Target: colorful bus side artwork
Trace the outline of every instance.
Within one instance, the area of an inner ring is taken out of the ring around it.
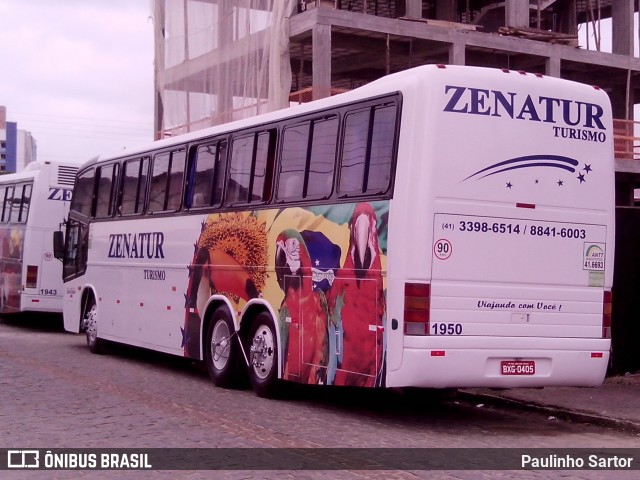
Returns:
[[[609,361],[614,228],[612,121],[609,100],[602,90],[559,79],[492,69],[430,65],[394,74],[352,91],[315,102],[165,140],[87,163],[79,170],[62,252],[65,284],[64,315],[66,330],[85,331],[90,349],[98,352],[106,339],[204,361],[215,384],[225,387],[241,384],[246,375],[259,396],[274,396],[282,382],[369,387],[498,387],[600,384]]]
[[[62,264],[54,258],[51,237],[52,232],[58,230],[65,220],[69,210],[74,180],[78,166],[73,164],[52,162],[35,162],[28,165],[23,172],[0,176],[0,314],[7,314],[25,311],[62,312]]]

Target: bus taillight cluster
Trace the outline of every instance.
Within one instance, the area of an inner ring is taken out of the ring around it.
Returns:
[[[603,293],[603,313],[602,334],[602,338],[611,339],[611,329],[612,307],[612,292],[605,290]]]
[[[405,335],[429,335],[430,284],[410,283],[405,283],[404,308],[404,331]]]

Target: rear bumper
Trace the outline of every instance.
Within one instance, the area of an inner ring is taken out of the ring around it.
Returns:
[[[49,296],[35,295],[21,294],[21,310],[24,311],[45,312],[62,313],[62,296]]]
[[[605,376],[609,360],[610,340],[605,339],[485,338],[486,342],[478,339],[459,338],[447,345],[438,345],[430,339],[424,342],[432,345],[416,346],[405,346],[400,368],[387,373],[386,385],[392,387],[410,386],[432,388],[493,387],[498,388],[561,386],[596,386],[601,384]],[[535,361],[535,375],[502,375],[501,362],[506,360]],[[476,345],[455,345],[459,344],[472,343]],[[485,344],[483,348],[478,348],[479,344]]]

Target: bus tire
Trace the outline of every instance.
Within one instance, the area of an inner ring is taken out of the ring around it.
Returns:
[[[97,306],[95,301],[92,297],[88,303],[83,318],[83,325],[85,330],[87,345],[91,353],[98,354],[103,353],[103,341],[99,339],[97,334],[98,324]]]
[[[226,308],[220,306],[212,314],[208,325],[204,350],[206,364],[208,372],[215,385],[224,388],[231,388],[239,385],[240,369],[240,346],[236,337],[235,339],[235,330],[233,322]]]
[[[266,398],[274,398],[278,396],[280,392],[280,382],[278,378],[278,353],[277,338],[274,323],[270,315],[266,312],[261,312],[256,316],[251,327],[246,349],[249,359],[248,373],[250,382],[254,391],[259,397]]]

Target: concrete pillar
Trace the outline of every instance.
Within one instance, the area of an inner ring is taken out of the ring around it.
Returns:
[[[634,1],[616,1],[612,2],[612,53],[624,55],[633,55],[634,39]]]
[[[509,0],[505,2],[505,25],[508,27],[529,27],[530,12],[529,9],[529,0]]]
[[[545,60],[545,75],[560,78],[561,76],[561,62],[560,58],[556,56],[552,56]]]
[[[449,65],[465,65],[466,59],[466,45],[462,42],[458,41],[450,45],[449,50]]]
[[[331,25],[326,25],[318,24],[314,26],[312,33],[312,76],[313,100],[324,98],[330,96],[331,90]]]

